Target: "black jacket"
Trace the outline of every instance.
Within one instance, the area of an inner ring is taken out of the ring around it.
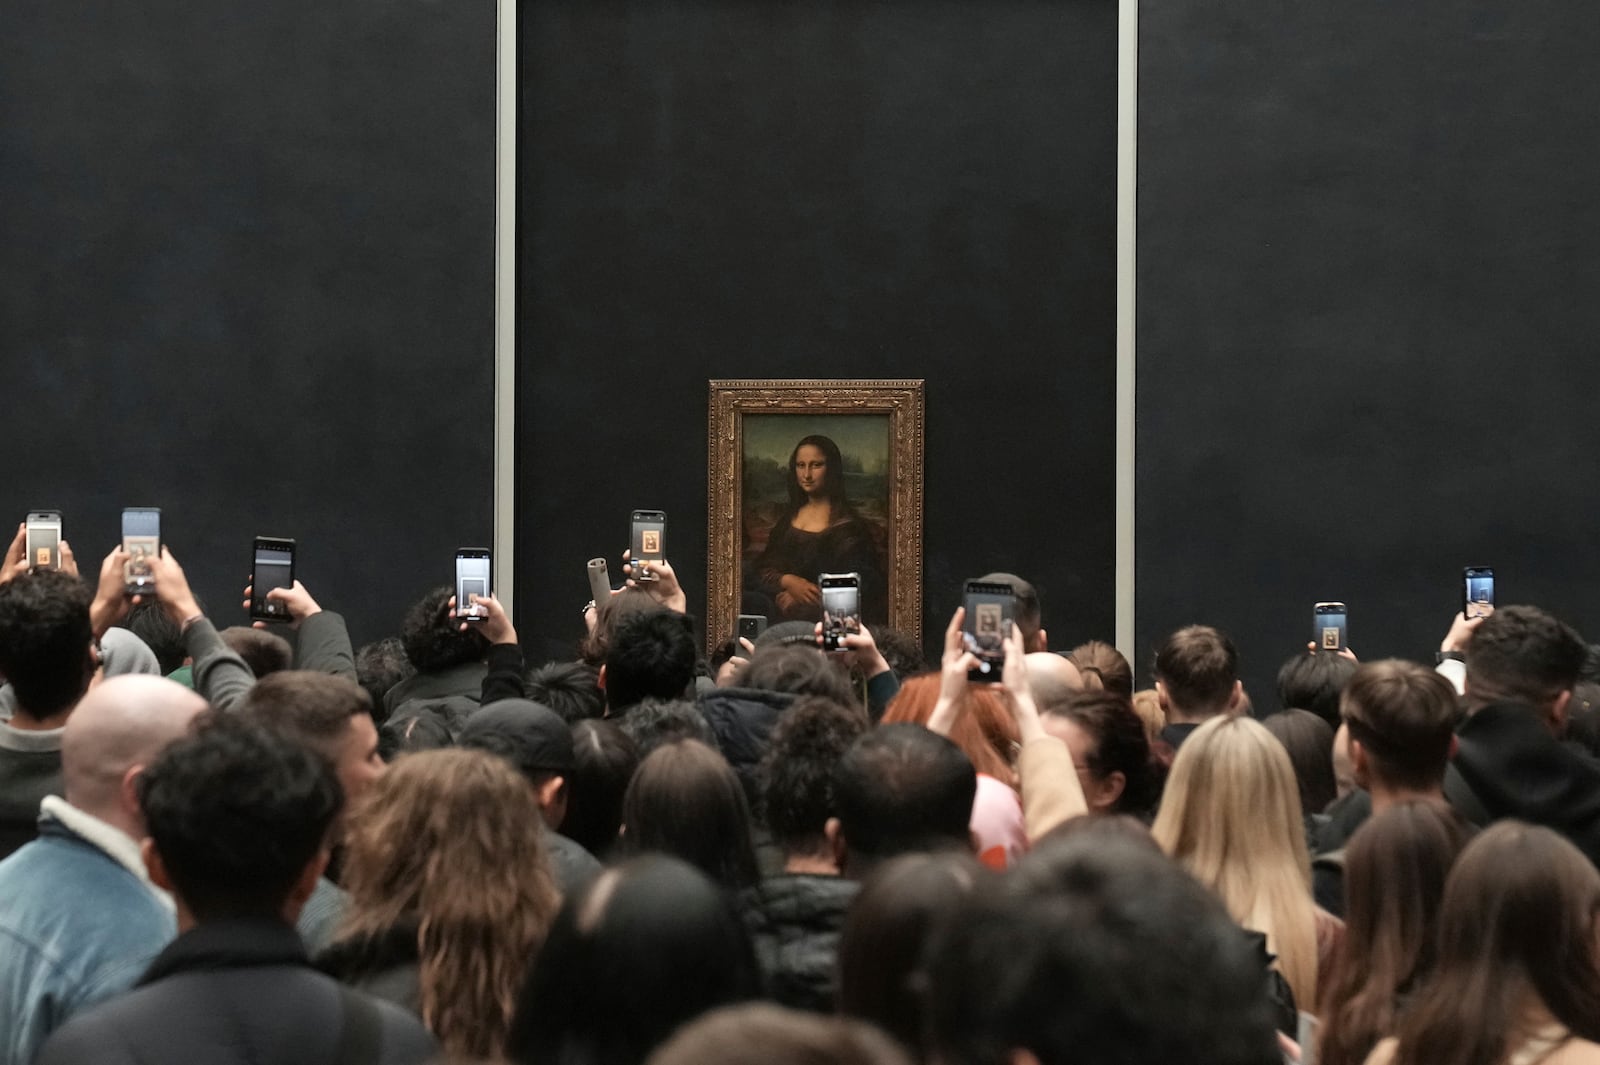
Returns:
[[[721,688],[703,694],[698,701],[701,711],[711,728],[721,752],[739,776],[748,796],[754,800],[760,791],[757,773],[759,762],[769,747],[771,731],[780,716],[798,698],[791,693],[741,688]]]
[[[859,890],[857,882],[836,876],[784,874],[767,879],[741,893],[740,906],[744,921],[752,937],[768,996],[784,1006],[830,1014],[835,1008],[835,971],[840,935],[847,909]]]
[[[317,967],[339,981],[397,1006],[415,1015],[421,1015],[420,952],[417,923],[407,922],[389,929],[383,934],[338,940],[319,953],[315,959]]]
[[[36,1065],[141,1065],[156,1062],[192,1062],[216,1065],[323,1065],[337,1060],[344,1018],[344,992],[335,980],[310,968],[294,929],[276,922],[239,920],[207,923],[183,934],[158,956],[135,990],[75,1017],[45,1042]],[[372,1002],[377,1011],[379,1053],[375,1065],[412,1065],[433,1059],[436,1045],[417,1019],[388,1003]]]

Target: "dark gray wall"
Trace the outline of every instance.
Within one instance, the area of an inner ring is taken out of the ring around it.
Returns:
[[[1600,144],[1600,87],[1591,70],[1600,30],[1591,10],[1555,0],[1429,0],[1402,6],[1367,0],[1333,6],[1145,0],[1140,6],[1138,340],[1138,639],[1142,653],[1178,624],[1206,619],[1235,633],[1245,657],[1247,684],[1264,710],[1276,708],[1271,679],[1279,662],[1308,640],[1314,600],[1348,600],[1353,647],[1366,658],[1400,654],[1429,660],[1460,601],[1460,566],[1485,563],[1499,568],[1499,601],[1541,603],[1600,637],[1593,593],[1600,571],[1592,540],[1600,510],[1594,477],[1600,368],[1592,353],[1600,327],[1600,211],[1593,180]]]
[[[288,3],[59,3],[28,0],[6,4],[0,51],[0,421],[6,459],[0,495],[0,529],[40,504],[64,509],[67,537],[90,567],[117,541],[121,506],[161,505],[166,537],[221,624],[244,620],[238,602],[255,533],[299,538],[301,575],[325,605],[347,613],[358,641],[394,630],[404,605],[428,584],[449,582],[454,547],[490,539],[492,473],[495,17],[494,0],[292,0]]]
[[[1112,0],[1009,0],[993,3],[718,3],[701,0],[604,4],[548,1],[524,4],[520,16],[518,594],[519,628],[540,654],[570,654],[586,592],[584,561],[605,554],[616,571],[632,507],[659,507],[670,514],[670,552],[697,614],[704,611],[706,539],[706,380],[713,378],[926,378],[925,631],[935,636],[959,601],[961,580],[994,569],[1012,569],[1038,582],[1056,644],[1112,632],[1115,225],[1116,3]]]

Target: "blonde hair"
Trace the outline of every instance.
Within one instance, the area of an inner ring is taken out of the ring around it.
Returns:
[[[503,759],[476,750],[444,749],[404,756],[372,786],[350,821],[343,884],[352,897],[339,939],[383,936],[396,927],[417,926],[421,1018],[448,1054],[494,1057],[501,1053],[526,969],[553,921],[561,900],[549,871],[539,804],[525,779]]]
[[[1302,1008],[1315,1009],[1317,966],[1316,910],[1310,891],[1310,868],[1297,784],[1287,751],[1263,726],[1249,717],[1221,716],[1201,725],[1184,741],[1177,754],[1151,834],[1167,854],[1220,897],[1234,919],[1246,928],[1265,933],[1278,967]]]

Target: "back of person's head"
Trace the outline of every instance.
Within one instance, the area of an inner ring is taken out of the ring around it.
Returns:
[[[954,852],[935,854],[907,854],[881,864],[866,880],[850,906],[841,933],[838,962],[839,1013],[873,1022],[913,1050],[924,1050],[927,1019],[925,962],[930,938],[972,893],[993,888],[994,876],[971,855]]]
[[[1046,844],[1025,859],[999,896],[977,896],[946,922],[931,952],[929,1010],[932,1053],[937,1060],[965,1065],[1010,1065],[1022,1050],[1043,1065],[1094,1062],[1104,1065],[1142,1065],[1177,1060],[1198,1065],[1275,1065],[1280,1062],[1259,957],[1212,895],[1148,846],[1134,840],[1083,835]],[[1071,1008],[1062,1008],[1063,989],[1070,989]]]
[[[602,675],[609,716],[618,717],[646,698],[679,699],[684,697],[694,679],[696,664],[696,651],[689,620],[684,616],[662,608],[631,616],[620,623],[612,634]]]
[[[574,751],[574,766],[569,778],[567,813],[561,825],[563,834],[576,841],[592,854],[604,860],[616,844],[623,817],[623,801],[629,783],[640,762],[639,747],[615,722],[585,718],[571,726]]]
[[[1047,651],[1027,653],[1026,666],[1029,685],[1038,706],[1041,710],[1066,702],[1085,689],[1084,678],[1076,666],[1067,656]]]
[[[860,876],[871,863],[908,853],[970,847],[969,826],[977,784],[973,764],[955,743],[916,724],[889,724],[871,730],[854,742],[838,765],[834,784],[838,823],[835,835],[842,836],[850,873]]]
[[[385,763],[390,763],[403,754],[454,747],[455,739],[449,716],[434,706],[422,705],[410,710],[404,716],[388,718],[378,730],[378,752]]]
[[[62,764],[66,800],[75,807],[141,838],[144,834],[138,809],[129,809],[130,781],[172,743],[186,735],[195,717],[206,710],[205,700],[188,688],[158,676],[124,676],[107,679],[88,691],[67,720],[62,737]]]
[[[920,642],[912,636],[887,626],[873,627],[872,634],[881,655],[897,677],[908,677],[927,671],[930,667]]]
[[[1465,847],[1447,879],[1438,919],[1438,957],[1435,975],[1413,1001],[1399,1022],[1396,1061],[1402,1065],[1438,1062],[1503,1062],[1529,1032],[1529,1015],[1543,1009],[1578,1038],[1600,1042],[1600,967],[1596,960],[1596,915],[1600,910],[1600,874],[1575,846],[1547,828],[1506,820],[1486,829]]]
[[[140,638],[156,656],[162,675],[169,675],[180,668],[188,656],[180,625],[169,617],[163,604],[153,598],[134,605],[121,624]]]
[[[1212,719],[1194,731],[1177,753],[1151,833],[1165,852],[1203,884],[1217,892],[1236,922],[1264,934],[1297,1003],[1315,1003],[1317,957],[1308,855],[1297,784],[1287,751],[1260,723],[1246,717],[1226,716]]]
[[[1160,798],[1164,770],[1153,756],[1146,730],[1127,697],[1109,690],[1083,691],[1068,701],[1043,712],[1041,719],[1047,731],[1063,740],[1071,750],[1092,812],[1125,813],[1140,817],[1152,814]]]
[[[401,759],[372,788],[350,819],[342,881],[351,899],[339,932],[341,941],[384,937],[397,928],[414,928],[419,958],[419,1013],[448,1052],[489,1056],[500,1051],[510,1022],[510,1008],[531,959],[553,921],[560,899],[549,870],[538,805],[521,774],[505,759],[483,751],[455,749],[416,753]]]
[[[1523,703],[1545,712],[1547,717],[1564,708],[1555,705],[1578,681],[1587,653],[1587,646],[1573,629],[1542,610],[1524,605],[1499,608],[1480,624],[1465,647],[1467,697],[1478,703],[1504,701]]]
[[[1042,608],[1038,592],[1030,582],[1014,574],[1003,572],[994,572],[977,579],[983,582],[1010,585],[1014,594],[1013,620],[1023,635],[1025,649],[1031,652],[1047,650],[1047,634],[1043,627]]]
[[[594,627],[580,645],[580,656],[583,663],[596,670],[605,663],[615,630],[621,623],[638,614],[656,612],[663,608],[643,587],[625,587],[597,606]]]
[[[275,633],[244,626],[231,626],[220,631],[218,636],[227,647],[242,658],[257,679],[291,668],[293,660],[293,649],[287,640]]]
[[[757,1060],[770,1065],[912,1065],[904,1051],[874,1026],[845,1018],[823,1016],[763,1003],[756,1003],[719,1009],[686,1026],[649,1057],[649,1065],[746,1065]]]
[[[777,721],[770,736],[770,746],[759,769],[764,820],[780,847],[789,855],[831,855],[825,825],[837,813],[834,795],[834,774],[839,761],[867,728],[866,716],[859,709],[819,697],[809,696],[797,700]]]
[[[855,704],[861,702],[841,665],[814,646],[790,644],[759,647],[748,663],[735,674],[733,684],[738,687],[828,698],[844,704]]]
[[[659,852],[673,855],[689,862],[727,888],[743,888],[758,879],[747,800],[737,775],[717,751],[697,740],[682,740],[663,745],[642,760],[627,789],[623,805],[624,842],[635,853]]]
[[[1232,710],[1238,696],[1239,688],[1237,651],[1231,639],[1217,629],[1202,625],[1193,625],[1180,629],[1171,635],[1157,652],[1153,667],[1159,693],[1170,716],[1176,714],[1197,719]]]
[[[615,722],[637,747],[640,758],[646,757],[662,744],[684,739],[695,739],[709,746],[716,746],[714,732],[696,703],[681,698],[665,699],[650,698],[640,701]]]
[[[716,1007],[752,999],[760,993],[760,977],[748,934],[725,892],[691,864],[654,854],[606,870],[584,890],[567,898],[529,973],[519,1000],[505,1055],[519,1065],[638,1065],[681,1025]]]
[[[1338,796],[1333,764],[1334,728],[1318,715],[1307,710],[1291,709],[1272,714],[1262,720],[1262,724],[1284,747],[1290,758],[1298,785],[1303,812],[1314,814],[1322,812]]]
[[[16,713],[23,718],[44,719],[69,711],[85,692],[95,669],[92,645],[94,638],[89,612],[91,594],[84,582],[62,571],[40,569],[25,573],[0,584],[0,675],[12,685],[17,701]]]
[[[416,674],[417,669],[408,656],[403,642],[397,637],[390,637],[364,645],[354,656],[358,683],[367,692],[376,713],[383,713],[385,694],[396,685]]]
[[[366,693],[355,683],[345,678],[313,671],[282,671],[262,679],[248,689],[230,712],[246,721],[312,747],[335,764],[340,760],[349,736],[351,720],[358,715],[370,715],[370,705]]]
[[[570,724],[587,719],[597,719],[604,716],[606,702],[605,693],[599,688],[597,671],[582,662],[550,662],[529,672],[525,684],[529,698],[549,707]]]
[[[570,772],[575,758],[570,727],[550,709],[527,699],[506,699],[485,705],[466,720],[456,735],[456,745],[462,748],[483,751],[504,759],[535,789],[557,777],[565,778]]]
[[[1449,871],[1468,840],[1469,829],[1463,820],[1439,800],[1410,800],[1378,813],[1357,830],[1344,852],[1345,927],[1317,1013],[1325,1020],[1318,1060],[1325,1065],[1362,1065],[1379,1039],[1392,1033],[1402,1000],[1419,989],[1434,969],[1439,909]]]
[[[1280,669],[1276,680],[1281,710],[1299,709],[1311,712],[1337,729],[1340,718],[1340,697],[1344,688],[1356,671],[1357,663],[1344,655],[1317,651],[1305,651],[1287,660]]]
[[[344,801],[340,785],[329,763],[304,746],[230,717],[208,716],[197,733],[168,745],[137,779],[138,800],[147,826],[146,859],[156,883],[170,888],[197,923],[246,917],[292,922],[325,862],[331,829]]]
[[[439,673],[459,665],[480,661],[486,653],[488,643],[479,631],[470,628],[461,632],[459,621],[449,615],[448,601],[454,593],[450,587],[442,586],[432,590],[409,608],[403,620],[400,638],[407,656],[418,672],[426,674]]]
[[[1014,760],[1021,740],[1014,719],[992,685],[967,685],[963,697],[966,705],[951,727],[948,738],[960,748],[978,772],[1009,784],[1015,781]],[[885,710],[881,724],[925,724],[930,718],[939,696],[940,678],[938,674],[925,674],[906,680]]]
[[[1429,792],[1440,788],[1452,750],[1459,713],[1455,692],[1449,681],[1433,670],[1403,660],[1385,660],[1363,664],[1347,684],[1341,702],[1343,721],[1351,744],[1358,782],[1370,788],[1379,786]]]
[[[1114,646],[1101,641],[1090,641],[1073,649],[1065,656],[1079,671],[1084,691],[1102,690],[1118,694],[1131,699],[1134,688],[1134,678],[1130,663]]]

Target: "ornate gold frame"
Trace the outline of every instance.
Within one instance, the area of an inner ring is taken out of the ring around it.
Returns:
[[[889,619],[892,627],[920,640],[922,616],[922,508],[924,436],[924,389],[922,380],[710,380],[709,385],[708,452],[708,590],[706,632],[710,649],[732,634],[740,603],[743,419],[746,413],[812,412],[833,415],[859,414],[890,415],[890,502]]]

